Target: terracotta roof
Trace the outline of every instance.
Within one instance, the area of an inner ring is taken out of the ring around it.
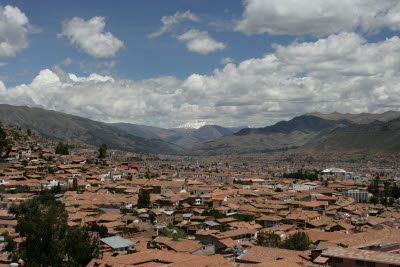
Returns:
[[[348,259],[361,260],[372,262],[391,264],[396,265],[400,265],[400,257],[398,254],[382,252],[356,249],[352,248],[345,248],[338,247],[334,248],[330,248],[322,253],[323,256],[336,257],[344,258]]]
[[[241,261],[246,261],[250,262],[259,263],[292,257],[294,257],[300,255],[305,255],[306,253],[302,251],[289,250],[276,248],[264,247],[259,246],[255,246],[251,248],[247,250],[246,250],[244,254],[238,257]]]

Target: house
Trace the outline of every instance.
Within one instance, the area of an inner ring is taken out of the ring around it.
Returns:
[[[201,244],[201,242],[194,240],[183,239],[175,240],[172,238],[161,236],[160,236],[155,239],[156,244],[155,247],[161,249],[166,248],[173,251],[178,252],[196,254],[208,255],[212,255],[215,254],[215,248],[214,244],[206,245]]]
[[[282,218],[278,216],[268,215],[264,215],[257,219],[261,224],[262,226],[266,228],[271,227],[278,227],[280,226],[283,219]]]
[[[111,248],[113,252],[114,251],[126,251],[129,249],[134,247],[135,245],[133,242],[127,239],[125,239],[119,236],[111,236],[113,237],[109,237],[100,239],[100,243],[103,248]]]
[[[330,248],[325,251],[318,257],[319,261],[324,261],[333,267],[350,266],[367,266],[392,267],[400,265],[400,258],[399,254],[376,251],[358,249],[354,248],[350,248],[334,247],[335,248]]]

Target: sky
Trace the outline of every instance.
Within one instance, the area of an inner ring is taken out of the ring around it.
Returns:
[[[400,0],[247,0],[243,1],[221,0],[176,0],[118,1],[95,0],[75,1],[45,0],[37,1],[0,1],[0,103],[21,106],[39,107],[106,122],[125,122],[164,127],[174,127],[184,124],[201,122],[229,127],[234,126],[262,127],[310,112],[379,113],[390,110],[400,110]]]

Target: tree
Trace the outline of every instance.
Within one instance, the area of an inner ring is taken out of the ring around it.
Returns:
[[[138,204],[138,208],[145,208],[149,206],[150,204],[150,195],[149,191],[145,190],[142,190],[139,194]]]
[[[78,191],[79,187],[78,189],[78,183],[77,178],[73,178],[73,184],[71,190],[74,191]]]
[[[27,133],[29,137],[30,136],[32,135],[32,131],[29,129],[27,129]]]
[[[22,245],[22,254],[26,260],[27,266],[59,266],[63,261],[65,255],[63,246],[68,226],[67,221],[68,216],[63,203],[55,200],[55,198],[48,194],[44,194],[34,198],[26,200],[18,206],[12,206],[9,211],[17,216],[18,222],[16,230],[21,236],[26,238]]]
[[[291,235],[287,238],[284,241],[280,246],[281,248],[293,250],[297,250],[304,251],[309,249],[312,243],[308,235],[304,232],[298,232],[292,235]]]
[[[254,220],[254,215],[248,214],[237,214],[233,216],[233,217],[239,221],[242,221],[249,222]]]
[[[269,232],[259,232],[257,236],[256,243],[258,246],[271,247],[279,247],[279,246],[281,243],[281,237],[277,234],[271,231],[267,231]]]
[[[11,151],[11,142],[8,138],[7,140],[7,134],[2,127],[0,122],[0,157],[2,156],[3,152],[7,152],[6,153],[5,157],[8,157],[8,155]]]
[[[222,232],[225,232],[229,230],[229,226],[228,228],[227,224],[223,223],[224,224],[221,224],[219,228],[221,229],[218,229]]]
[[[103,225],[93,224],[90,229],[90,231],[97,232],[98,232],[101,238],[107,237],[108,233],[108,229],[107,227]]]
[[[55,152],[56,154],[65,155],[69,155],[69,147],[68,145],[63,143],[64,142],[59,142],[56,148]]]
[[[400,188],[397,186],[398,185],[394,183],[391,190],[392,196],[392,197],[396,199],[400,197]]]
[[[151,179],[151,174],[149,170],[148,169],[145,173],[145,178],[147,179]]]
[[[102,144],[99,148],[99,154],[98,158],[101,159],[103,159],[107,157],[107,146],[106,144]]]
[[[87,228],[85,228],[74,226],[76,227],[69,227],[67,233],[65,241],[66,253],[68,256],[68,266],[86,266],[93,258],[98,257],[98,240],[90,235]]]
[[[275,192],[283,192],[283,190],[279,187],[278,186],[275,190]]]
[[[94,257],[98,254],[98,244],[97,240],[91,237],[85,228],[75,227],[69,227],[67,223],[68,221],[68,216],[63,203],[57,200],[47,190],[41,195],[25,201],[17,206],[13,204],[10,208],[10,213],[15,214],[18,221],[16,228],[21,237],[26,237],[21,245],[19,253],[19,258],[23,258],[27,266],[60,266],[65,265],[80,266],[85,265]]]

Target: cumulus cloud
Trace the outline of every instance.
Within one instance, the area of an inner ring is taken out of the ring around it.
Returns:
[[[87,77],[79,77],[73,74],[67,74],[58,67],[51,70],[42,70],[31,83],[6,88],[0,81],[0,102],[17,105],[39,106],[104,121],[121,121],[167,127],[181,125],[189,121],[204,121],[208,123],[226,126],[242,125],[263,126],[298,115],[313,111],[328,112],[381,112],[393,109],[400,110],[400,57],[400,38],[396,36],[376,43],[368,43],[356,33],[341,33],[311,42],[293,43],[287,46],[275,45],[275,52],[259,58],[252,58],[236,64],[228,64],[209,75],[193,74],[182,80],[169,76],[160,77],[136,81],[113,78],[109,76],[92,73]]]
[[[358,29],[363,32],[373,32],[385,27],[395,30],[400,30],[400,2],[393,0],[353,0],[351,1],[343,0],[247,0],[244,1],[245,9],[241,19],[236,26],[236,30],[249,34],[260,34],[264,33],[297,35],[310,34],[318,36],[324,36],[345,31],[352,32]]]
[[[18,52],[28,47],[28,42],[27,38],[28,30],[28,19],[26,15],[17,7],[8,5],[4,7],[0,6],[0,57],[11,57],[16,56]]]
[[[105,58],[114,57],[119,50],[124,47],[123,42],[114,36],[109,32],[104,32],[105,24],[105,18],[103,17],[96,16],[87,21],[81,18],[75,17],[63,23],[62,32],[58,35],[59,37],[66,36],[70,41],[70,43],[76,45],[85,52],[94,57],[99,58]]]
[[[223,50],[226,48],[226,44],[219,42],[210,37],[207,31],[201,31],[194,29],[192,29],[188,31],[177,37],[178,40],[186,42],[186,45],[189,51],[198,53],[202,54],[206,54],[217,51],[218,50]]]
[[[178,24],[185,20],[187,20],[197,22],[199,21],[198,17],[189,10],[185,11],[187,12],[180,13],[182,12],[177,12],[173,15],[169,16],[164,16],[160,19],[163,25],[159,30],[159,31],[152,33],[147,36],[150,38],[154,38],[159,36],[165,33],[170,32],[173,26]]]

